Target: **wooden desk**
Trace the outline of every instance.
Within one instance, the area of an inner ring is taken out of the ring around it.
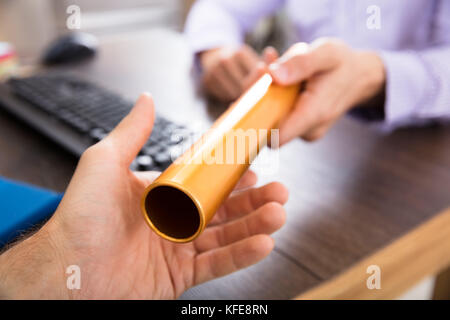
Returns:
[[[263,262],[232,275],[201,285],[186,292],[181,298],[280,299],[292,298],[336,277],[394,241],[433,218],[450,204],[450,127],[438,127],[400,130],[392,134],[381,133],[374,128],[350,118],[344,118],[319,142],[311,144],[297,140],[284,147],[279,154],[280,166],[277,174],[260,176],[260,183],[276,179],[286,184],[290,191],[290,199],[286,206],[288,213],[287,224],[275,235],[276,247],[273,253]],[[101,52],[95,61],[76,68],[83,75],[134,99],[143,91],[149,91],[154,95],[158,112],[174,120],[196,126],[206,126],[224,109],[206,105],[205,100],[196,91],[191,71],[192,62],[187,46],[179,35],[160,30],[101,39]],[[65,188],[76,165],[76,159],[54,144],[3,112],[0,112],[0,175],[22,180],[61,191]],[[441,269],[448,265],[448,253],[442,260]],[[440,271],[429,264],[426,273]],[[435,242],[431,250],[441,243]],[[390,285],[382,282],[382,288]],[[310,295],[315,298],[322,295]]]

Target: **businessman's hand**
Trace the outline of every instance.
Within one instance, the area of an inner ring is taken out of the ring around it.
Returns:
[[[142,95],[133,110],[114,130],[110,135],[84,153],[62,201],[54,215],[38,232],[14,246],[0,256],[0,298],[97,298],[168,299],[175,298],[192,286],[227,274],[255,263],[269,254],[275,244],[269,234],[281,227],[286,219],[282,205],[287,199],[287,191],[281,184],[274,183],[255,189],[247,189],[231,196],[220,209],[210,225],[196,241],[185,244],[177,244],[161,239],[147,226],[140,211],[140,199],[146,186],[158,175],[150,172],[136,173],[129,170],[129,165],[139,151],[151,132],[153,120],[153,101],[148,95]],[[79,266],[81,273],[81,289],[69,290],[66,284],[69,276],[66,271],[70,265]],[[240,187],[247,187],[255,183],[256,177],[250,171],[240,182]]]
[[[203,70],[203,81],[205,89],[209,94],[222,101],[229,102],[236,99],[255,81],[259,78],[266,69],[267,64],[273,62],[276,57],[276,51],[270,47],[265,50],[261,59],[250,46],[244,45],[239,48],[229,48],[229,47],[214,49],[201,53],[200,59]]]
[[[365,102],[375,96],[384,87],[385,79],[384,66],[379,56],[375,53],[367,51],[355,51],[341,41],[329,39],[319,39],[310,45],[303,43],[294,44],[278,61],[270,65],[269,69],[276,82],[283,85],[298,83],[305,81],[306,85],[305,91],[300,94],[297,100],[293,111],[280,126],[280,144],[284,144],[294,138],[299,136],[308,141],[316,140],[323,136],[326,132],[339,117],[354,106]]]

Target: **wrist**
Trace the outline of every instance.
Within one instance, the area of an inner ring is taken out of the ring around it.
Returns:
[[[362,86],[359,91],[359,96],[356,103],[357,105],[365,104],[373,98],[379,96],[380,92],[384,90],[386,78],[385,69],[384,64],[382,60],[375,52],[366,51],[362,51],[356,53],[359,66],[359,78],[361,81],[360,83]]]
[[[50,221],[36,233],[15,245],[5,252],[0,255],[0,297],[8,299],[67,299],[71,297],[66,285],[65,264],[64,254],[59,246],[59,236],[53,233],[53,222]]]

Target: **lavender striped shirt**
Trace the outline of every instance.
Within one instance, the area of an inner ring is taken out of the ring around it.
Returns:
[[[386,123],[391,126],[420,123],[438,119],[450,119],[450,0],[199,0],[194,5],[189,15],[185,31],[188,40],[194,52],[227,45],[236,45],[243,42],[245,34],[263,17],[270,15],[283,7],[294,26],[296,41],[310,42],[319,37],[339,37],[355,48],[376,50],[383,59],[387,73],[386,100],[385,107]]]

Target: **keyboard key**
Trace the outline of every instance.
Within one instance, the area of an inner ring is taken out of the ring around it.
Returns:
[[[59,119],[81,134],[91,137],[94,143],[104,138],[131,110],[133,103],[124,99],[118,95],[86,81],[65,73],[49,73],[23,78],[13,78],[7,82],[15,95],[25,100],[31,105]],[[171,164],[171,153],[172,147],[178,147],[186,143],[185,134],[191,134],[186,128],[158,115],[155,120],[153,133],[131,166],[132,170],[162,170]]]
[[[151,156],[147,155],[141,155],[136,158],[136,161],[138,165],[138,169],[143,170],[152,170],[150,169],[154,166],[154,162]]]
[[[163,166],[167,166],[172,162],[170,152],[167,150],[165,150],[155,155],[154,159],[159,165]]]
[[[99,128],[95,128],[91,130],[89,134],[91,138],[93,138],[95,141],[99,141],[103,139],[107,134],[103,129]]]
[[[156,144],[151,144],[153,145],[145,146],[142,148],[142,152],[147,155],[155,155],[163,149],[160,145]]]

